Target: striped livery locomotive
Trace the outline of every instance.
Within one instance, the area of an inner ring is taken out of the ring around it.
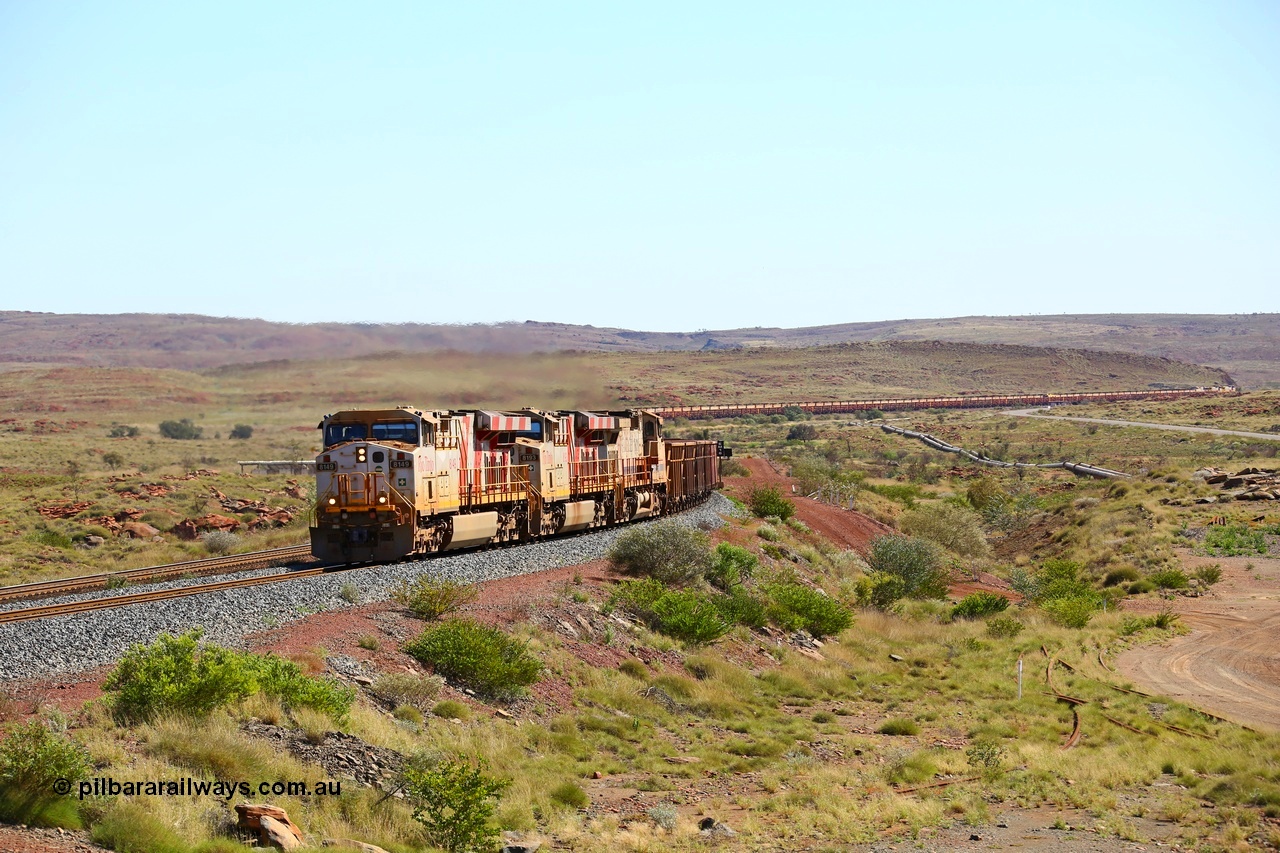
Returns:
[[[427,411],[402,406],[396,409],[342,411],[322,419],[323,449],[316,461],[317,501],[311,535],[313,555],[334,562],[385,561],[420,554],[543,537],[617,524],[679,510],[706,497],[720,484],[717,441],[668,440],[662,436],[662,417],[644,410],[606,412],[524,410],[509,412],[471,410]]]

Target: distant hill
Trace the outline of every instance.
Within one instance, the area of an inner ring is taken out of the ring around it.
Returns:
[[[393,351],[525,352],[567,350],[630,352],[681,350],[725,351],[740,348],[794,348],[853,342],[930,340],[1066,348],[1134,353],[1220,368],[1246,388],[1280,388],[1280,315],[1073,315],[959,318],[855,323],[795,329],[759,328],[666,333],[536,322],[464,325],[285,324],[261,320],[161,314],[71,315],[0,311],[0,362],[201,369],[231,364],[288,359],[330,359]]]

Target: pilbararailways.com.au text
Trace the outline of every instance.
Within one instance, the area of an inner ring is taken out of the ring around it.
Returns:
[[[75,784],[79,799],[100,796],[192,797],[201,796],[212,796],[230,800],[237,797],[267,796],[336,796],[341,794],[341,780],[331,780],[312,783],[301,781],[267,781],[256,783],[220,780],[214,781],[186,778],[174,780],[136,780],[118,781],[112,777],[97,777],[90,780],[82,780]],[[72,785],[68,780],[60,779],[53,784],[57,794],[71,794]]]

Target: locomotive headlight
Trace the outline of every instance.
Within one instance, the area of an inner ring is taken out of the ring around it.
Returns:
[[[337,502],[335,497],[330,497],[328,500],[328,504],[331,506],[336,505]]]
[[[366,449],[362,447],[357,450],[357,461],[362,463],[366,461]]]
[[[386,495],[379,495],[378,500],[378,504],[387,504],[387,499]]]

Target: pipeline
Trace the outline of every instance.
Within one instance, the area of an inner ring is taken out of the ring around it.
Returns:
[[[1063,469],[1078,475],[1109,479],[1122,479],[1131,476],[1125,473],[1087,464],[1064,461],[1052,463],[1033,463],[1007,462],[990,458],[950,444],[927,433],[922,433],[882,424],[881,429],[886,432],[920,440],[928,446],[940,451],[960,455],[976,463],[995,467],[1017,469]]]

